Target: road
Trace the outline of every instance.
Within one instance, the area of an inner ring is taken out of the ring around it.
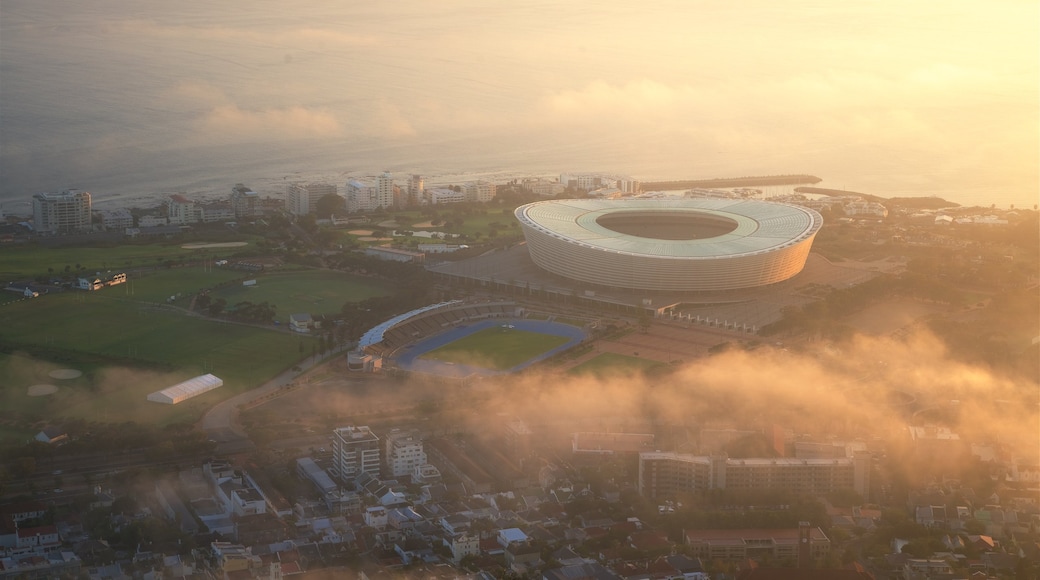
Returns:
[[[210,439],[217,443],[216,452],[220,454],[232,454],[252,450],[254,446],[237,421],[240,408],[252,402],[275,393],[279,390],[291,385],[303,375],[338,356],[343,355],[348,349],[349,345],[341,345],[328,353],[323,357],[309,357],[294,367],[281,373],[260,386],[230,398],[217,404],[204,414],[198,425],[209,434]]]

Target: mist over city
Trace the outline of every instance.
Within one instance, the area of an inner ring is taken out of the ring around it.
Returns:
[[[496,5],[474,2],[366,4],[40,2],[12,0],[0,11],[0,578],[378,578],[782,580],[1019,580],[1040,575],[1040,57],[1040,8],[1032,2],[868,3],[585,2]]]

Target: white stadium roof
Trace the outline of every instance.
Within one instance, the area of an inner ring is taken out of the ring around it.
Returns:
[[[537,202],[516,208],[515,215],[521,224],[532,261],[544,270],[572,280],[607,287],[665,291],[716,291],[767,285],[786,280],[801,271],[822,221],[820,214],[810,209],[792,205],[740,199],[682,199],[630,199],[618,200],[578,199]]]

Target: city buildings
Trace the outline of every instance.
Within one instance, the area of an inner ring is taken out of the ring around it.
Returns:
[[[69,233],[89,230],[91,226],[91,194],[75,189],[70,189],[59,193],[39,193],[34,195],[32,199],[35,231],[39,233]]]
[[[352,478],[363,472],[378,476],[380,471],[380,447],[379,438],[366,426],[348,426],[335,429],[333,433],[333,472],[340,478],[344,480]]]

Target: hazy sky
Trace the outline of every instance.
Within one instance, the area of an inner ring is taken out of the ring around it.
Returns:
[[[257,178],[383,170],[441,173],[480,171],[551,173],[567,170],[611,170],[644,179],[807,172],[823,177],[826,185],[885,195],[941,195],[962,203],[1032,205],[1038,200],[1040,9],[1032,0],[818,2],[590,1],[507,3],[468,1],[371,3],[319,1],[301,4],[262,0],[245,3],[3,0],[0,17],[0,199],[78,186],[101,195],[218,188]]]

